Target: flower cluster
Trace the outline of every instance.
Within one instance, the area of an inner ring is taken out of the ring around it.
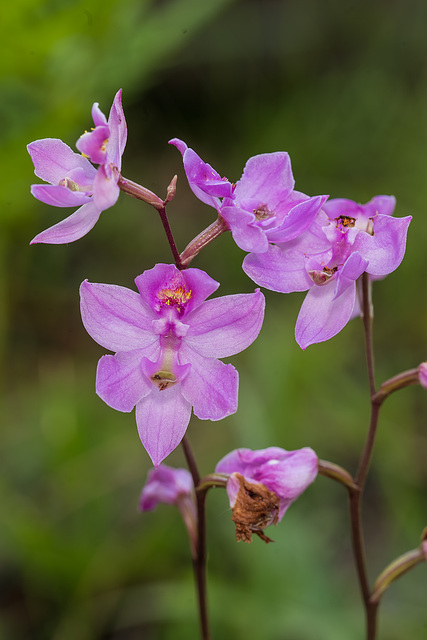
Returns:
[[[83,134],[79,139],[76,146],[82,155],[73,152],[71,148],[59,139],[43,139],[32,142],[27,147],[35,168],[35,175],[50,184],[44,185],[36,184],[31,186],[31,193],[39,200],[47,204],[60,207],[80,207],[75,212],[60,222],[37,235],[31,243],[63,244],[78,240],[91,230],[98,220],[101,212],[115,205],[119,195],[118,181],[121,167],[121,160],[126,143],[127,129],[121,102],[121,89],[115,96],[108,120],[99,108],[98,103],[93,104],[92,115],[95,127],[88,133]],[[97,170],[91,162],[99,165]]]
[[[156,467],[182,441],[192,412],[201,419],[218,420],[237,411],[238,375],[234,367],[218,360],[239,353],[255,340],[261,328],[264,314],[264,298],[260,291],[206,300],[220,285],[201,270],[158,264],[135,279],[138,292],[117,286],[83,282],[81,289],[81,312],[84,325],[95,341],[115,354],[100,358],[96,379],[96,392],[110,407],[126,412],[136,409],[136,420],[141,440]],[[181,140],[176,138],[169,141],[180,151],[190,187],[198,199],[214,209],[225,228],[229,229],[237,245],[247,253],[243,263],[244,272],[258,285],[279,292],[308,291],[296,323],[296,339],[301,348],[334,337],[359,310],[355,284],[365,272],[372,279],[380,278],[395,270],[403,258],[410,217],[393,218],[395,199],[390,196],[377,196],[364,206],[347,199],[328,200],[328,196],[309,196],[296,190],[289,155],[284,152],[258,154],[247,161],[240,179],[235,184],[224,178]],[[37,175],[50,184],[33,185],[30,192],[42,202],[61,207],[79,207],[73,214],[36,236],[32,241],[58,244],[78,240],[93,227],[102,212],[116,203],[124,178],[120,181],[121,161],[128,134],[119,90],[115,97],[107,120],[96,102],[92,107],[93,129],[83,134],[76,143],[78,154],[59,139],[38,140],[27,146]],[[279,520],[287,506],[283,496],[265,482],[266,487],[280,496]],[[234,469],[251,482],[259,482],[258,478]],[[426,375],[420,370],[421,383]]]
[[[302,350],[314,343],[325,341],[337,334],[359,310],[356,294],[356,281],[365,272],[374,278],[383,277],[395,270],[403,259],[410,216],[400,219],[392,217],[396,198],[389,196],[377,196],[363,206],[345,198],[327,201],[327,196],[309,197],[294,190],[294,183],[289,156],[283,152],[257,155],[248,160],[241,178],[234,187],[223,179],[180,140],[174,139],[170,141],[182,153],[185,170],[190,186],[197,197],[217,210],[220,217],[225,220],[237,245],[248,253],[243,262],[243,270],[254,282],[270,290],[286,293],[309,290],[296,323],[296,339]]]

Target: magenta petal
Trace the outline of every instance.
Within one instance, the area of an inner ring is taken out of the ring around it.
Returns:
[[[73,191],[64,186],[47,184],[36,184],[31,186],[31,194],[40,201],[46,204],[59,207],[73,207],[80,206],[91,200],[91,196],[87,195],[87,193],[78,191]]]
[[[207,301],[186,317],[186,321],[190,327],[184,341],[203,356],[217,358],[227,357],[238,353],[247,348],[257,337],[261,328],[264,316],[265,300],[263,295],[258,289],[255,293],[231,295],[212,299]]]
[[[109,127],[106,124],[101,126],[97,126],[91,131],[81,135],[76,144],[76,148],[84,155],[88,157],[94,164],[103,164],[106,160],[106,151],[110,133]]]
[[[283,449],[278,447],[267,447],[269,448],[258,450],[252,450],[248,448],[242,448],[231,451],[219,461],[215,469],[216,472],[221,473],[230,474],[234,472],[240,473],[249,477],[254,477],[254,469],[272,460],[280,459],[284,455],[290,453]]]
[[[335,299],[341,296],[343,292],[355,282],[364,272],[369,262],[363,258],[358,252],[354,252],[348,258],[342,268],[338,272],[337,281],[334,298]]]
[[[382,195],[378,196],[375,196],[366,206],[372,207],[372,215],[379,214],[390,216],[393,214],[396,204],[396,198],[393,196],[389,196]]]
[[[213,358],[205,358],[183,342],[180,349],[179,356],[181,364],[190,363],[191,369],[182,384],[182,394],[193,406],[194,413],[199,419],[219,420],[237,411],[238,391],[238,373],[231,364],[227,365]]]
[[[92,107],[91,113],[94,123],[95,127],[99,127],[107,125],[107,121],[106,117],[99,107],[99,103],[95,102]]]
[[[129,351],[148,347],[158,340],[158,336],[152,331],[152,322],[156,317],[153,311],[145,305],[137,293],[121,286],[91,283],[85,280],[80,287],[82,321],[89,334],[100,345],[112,351]]]
[[[180,499],[184,496],[189,496],[193,493],[194,486],[191,474],[188,470],[179,468],[173,468],[163,464],[156,469],[152,469],[149,473],[147,482],[143,489],[140,500],[140,507],[142,511],[154,510],[158,503],[164,503],[172,505],[177,504]]]
[[[121,168],[121,159],[126,145],[127,135],[127,127],[121,100],[122,89],[121,89],[116,93],[109,115],[108,122],[110,129],[110,134],[108,146],[108,156],[110,161],[120,170]]]
[[[96,223],[99,218],[101,212],[91,200],[82,206],[75,212],[60,222],[35,236],[32,240],[30,244],[42,243],[55,244],[64,244],[78,240],[90,231]]]
[[[337,218],[342,215],[357,218],[360,214],[364,207],[351,200],[343,198],[337,198],[335,199],[330,199],[324,204],[323,209],[326,213],[331,221]]]
[[[97,369],[96,384],[96,391],[103,401],[111,407],[119,411],[125,412],[129,412],[135,407],[136,403],[148,394],[152,388],[152,383],[143,374],[140,365],[142,357],[146,354],[145,350],[138,350],[129,352],[121,352],[114,355],[105,355],[99,361]]]
[[[27,148],[35,167],[35,174],[43,180],[52,184],[59,184],[62,179],[72,170],[78,167],[82,168],[90,183],[96,175],[96,169],[91,165],[87,159],[76,153],[60,139],[54,139],[48,138],[35,141],[29,144]]]
[[[292,208],[279,227],[266,232],[269,242],[281,243],[290,241],[301,235],[312,223],[328,196],[314,196],[298,204]]]
[[[285,250],[276,245],[269,245],[268,251],[262,254],[256,253],[250,253],[244,259],[242,267],[245,273],[257,284],[271,290],[286,293],[297,291],[304,291],[310,288],[313,284],[306,271],[305,264],[306,259],[303,252],[295,250]]]
[[[175,265],[159,263],[151,269],[146,271],[135,279],[136,284],[142,298],[151,308],[156,309],[159,302],[157,296],[159,290],[167,288],[183,287],[187,292],[192,292],[185,307],[185,315],[198,307],[210,295],[219,287],[219,283],[214,280],[203,271],[195,268],[190,268],[183,271],[178,270]]]
[[[231,183],[227,180],[223,180],[219,174],[208,164],[203,161],[198,155],[181,140],[176,138],[169,141],[169,144],[176,146],[181,153],[183,157],[184,168],[190,187],[195,195],[203,202],[217,209],[219,206],[219,202],[218,198],[227,197],[233,197],[233,192]]]
[[[120,190],[117,183],[118,181],[118,174],[108,165],[101,165],[98,170],[93,185],[93,195],[95,203],[102,211],[109,208],[115,204],[119,196]]]
[[[149,395],[136,404],[136,420],[140,439],[156,468],[180,443],[186,431],[191,415],[191,405],[181,394],[180,383],[162,391],[154,387]]]
[[[237,201],[239,204],[248,199],[258,199],[268,205],[270,210],[274,210],[284,202],[293,189],[294,183],[289,155],[285,152],[260,154],[249,159],[246,164],[241,178],[236,185],[234,193]]]
[[[335,290],[334,283],[330,282],[324,286],[313,286],[307,295],[301,307],[298,317],[295,330],[296,341],[302,349],[306,349],[310,344],[326,341],[341,331],[350,319],[354,308],[356,287],[354,281],[338,298],[334,298]]]
[[[257,227],[255,214],[233,206],[225,206],[220,211],[221,215],[227,223],[231,231],[234,240],[239,248],[245,251],[252,252],[265,252],[268,248],[268,241],[262,228]]]
[[[374,221],[374,235],[372,236],[367,233],[359,232],[354,245],[354,249],[358,251],[369,261],[369,265],[366,271],[372,275],[382,276],[390,273],[398,267],[403,259],[406,247],[406,239],[408,227],[412,217],[396,218],[386,215],[378,215]]]

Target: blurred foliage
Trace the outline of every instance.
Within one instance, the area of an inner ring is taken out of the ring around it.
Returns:
[[[364,202],[380,192],[397,196],[397,216],[413,214],[405,260],[396,272],[374,286],[376,355],[378,381],[427,359],[426,239],[427,163],[427,3],[423,1],[257,0],[21,0],[2,7],[0,72],[1,208],[0,334],[3,366],[0,497],[0,640],[184,639],[198,637],[197,619],[187,540],[178,513],[166,506],[144,516],[137,512],[138,495],[151,464],[137,437],[134,415],[114,412],[94,395],[95,365],[103,351],[81,329],[77,288],[83,279],[133,286],[133,278],[156,262],[171,260],[160,223],[151,209],[123,196],[89,235],[71,246],[27,246],[33,235],[61,219],[62,212],[31,199],[28,186],[35,180],[25,145],[35,138],[60,137],[71,146],[91,121],[90,106],[96,100],[107,113],[115,92],[121,86],[129,133],[123,173],[162,195],[173,174],[178,173],[177,197],[168,210],[180,248],[212,221],[212,211],[194,199],[186,183],[179,154],[166,141],[180,136],[222,174],[237,181],[247,158],[261,152],[287,150],[291,155],[297,188],[309,194],[323,193]],[[363,617],[351,559],[345,491],[320,477],[272,533],[276,545],[236,545],[226,495],[218,490],[208,498],[210,608],[215,639],[351,640],[362,637]],[[355,320],[330,342],[299,351],[292,334],[303,294],[282,296],[267,292],[267,314],[261,336],[251,348],[231,360],[240,371],[239,412],[218,424],[193,419],[188,432],[203,473],[211,471],[219,458],[234,447],[312,446],[319,455],[355,470],[369,415],[361,323]],[[427,460],[426,394],[414,386],[389,399],[383,410],[365,508],[371,579],[393,558],[416,545],[426,521]],[[386,640],[426,636],[426,568],[419,567],[390,588],[380,608],[380,638]],[[194,264],[221,282],[220,294],[254,290],[240,268],[243,254],[226,234],[203,252]],[[169,457],[168,464],[183,465],[179,449]]]

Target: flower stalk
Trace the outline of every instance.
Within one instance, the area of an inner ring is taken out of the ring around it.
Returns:
[[[206,546],[206,515],[205,510],[206,490],[196,490],[197,522],[197,539],[196,552],[193,558],[193,568],[198,599],[198,605],[201,635],[202,640],[210,640],[210,634],[207,604],[206,573],[206,561],[207,557]],[[182,441],[182,446],[189,470],[193,478],[194,486],[198,489],[200,482],[200,476],[195,458],[189,442],[185,435]]]
[[[210,225],[193,239],[179,256],[182,268],[186,268],[190,263],[200,252],[204,248],[223,233],[230,229],[224,219],[220,216],[218,216],[217,220]]]

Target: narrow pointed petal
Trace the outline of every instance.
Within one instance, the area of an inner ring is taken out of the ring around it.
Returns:
[[[220,202],[218,198],[227,197],[234,197],[231,183],[227,180],[222,179],[220,175],[207,163],[206,163],[190,148],[181,140],[174,138],[168,142],[177,147],[183,157],[184,168],[190,187],[197,198],[206,204],[218,209]]]
[[[99,361],[97,369],[96,382],[96,392],[105,403],[116,410],[124,412],[130,412],[141,399],[150,393],[153,385],[150,380],[143,375],[140,364],[142,359],[146,354],[146,350],[138,350],[129,352],[122,352],[115,355],[105,355]]]
[[[140,439],[156,468],[180,443],[186,431],[191,415],[191,405],[181,394],[180,383],[162,391],[154,387],[149,395],[136,404],[136,420]]]
[[[127,127],[121,100],[122,89],[121,89],[116,93],[109,115],[108,123],[110,128],[110,134],[108,146],[108,156],[111,162],[120,170],[121,168],[121,159],[126,145],[127,137]]]
[[[64,244],[78,240],[89,232],[96,223],[99,218],[101,212],[96,206],[92,200],[82,206],[75,212],[60,222],[35,236],[30,244],[42,243],[55,244]]]
[[[280,225],[275,229],[266,232],[269,242],[281,243],[290,241],[301,235],[310,226],[321,209],[328,196],[316,196],[307,199],[293,207]]]
[[[251,253],[246,256],[242,266],[245,273],[257,284],[271,290],[286,293],[297,291],[304,291],[310,288],[313,284],[306,271],[305,264],[306,259],[302,251],[288,250],[283,249],[276,245],[269,245],[268,251],[261,254],[255,253]]]
[[[206,301],[203,305],[187,316],[186,320],[190,326],[185,341],[200,354],[207,357],[219,358],[228,357],[238,353],[247,348],[257,337],[261,328],[264,316],[265,300],[263,294],[258,290],[252,294],[240,294],[221,297]]]
[[[366,270],[372,275],[384,276],[390,273],[398,267],[403,259],[406,247],[406,239],[408,227],[412,217],[408,216],[403,218],[394,218],[388,215],[379,215],[375,218],[374,225],[374,235],[372,236],[366,233],[359,233],[354,244],[354,249],[358,251],[369,261],[369,265]]]
[[[129,351],[148,347],[158,340],[158,336],[152,331],[152,321],[157,318],[153,311],[145,305],[137,293],[124,287],[113,285],[90,283],[85,279],[80,288],[82,321],[89,334],[100,345],[112,351]]]
[[[95,127],[98,127],[107,125],[107,120],[105,114],[100,110],[98,102],[95,102],[92,107],[91,113]]]
[[[295,330],[296,341],[302,349],[306,349],[309,345],[325,341],[334,336],[342,330],[351,317],[355,302],[356,286],[354,281],[338,298],[334,298],[335,288],[333,282],[321,287],[315,286],[308,292],[299,312]]]
[[[236,412],[238,399],[238,373],[231,364],[226,364],[213,358],[206,358],[198,353],[189,346],[183,343],[180,350],[179,356],[181,364],[191,363],[191,368],[185,380],[181,383],[183,396],[193,407],[194,414],[201,419],[218,420]]]
[[[64,186],[47,184],[36,184],[31,186],[31,194],[40,201],[46,204],[59,207],[72,207],[81,206],[87,202],[91,201],[91,197],[84,192],[77,191],[73,191]]]
[[[58,184],[72,170],[78,167],[82,168],[87,176],[93,179],[96,173],[95,168],[91,165],[87,159],[76,153],[60,139],[47,138],[35,141],[26,146],[34,164],[34,170],[36,175],[43,180],[52,184]]]

